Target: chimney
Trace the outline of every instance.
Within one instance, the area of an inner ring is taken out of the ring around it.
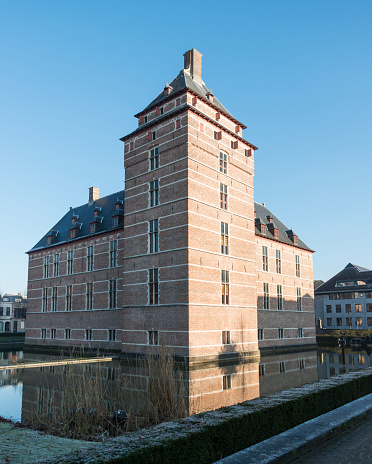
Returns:
[[[184,69],[189,72],[191,76],[194,80],[200,84],[203,84],[202,77],[202,57],[203,55],[193,48],[184,54]]]
[[[89,190],[89,204],[91,204],[95,201],[99,199],[99,188],[95,187],[90,187]]]

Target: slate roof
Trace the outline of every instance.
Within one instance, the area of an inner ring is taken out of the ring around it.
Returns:
[[[365,291],[372,290],[372,270],[350,263],[342,270],[315,290],[315,294],[333,293],[337,292],[338,293],[360,291]],[[352,285],[341,286],[336,284],[339,282],[346,282],[354,284]],[[365,284],[359,284],[356,282],[365,282]]]
[[[175,79],[168,85],[172,88],[171,92],[167,95],[165,95],[163,89],[159,94],[143,111],[145,111],[157,105],[163,101],[167,99],[173,95],[184,89],[188,89],[194,92],[204,99],[209,101],[207,95],[210,91],[203,82],[203,84],[200,84],[193,79],[188,72],[184,72],[186,71],[182,69]],[[213,101],[213,105],[232,118],[235,119],[225,107],[220,103],[218,99],[214,96]]]
[[[0,295],[0,303],[15,303],[17,299],[18,300],[22,300],[19,302],[17,301],[18,304],[23,303],[23,304],[27,303],[27,296],[16,294],[9,294],[5,293]],[[8,301],[4,301],[4,297],[6,300]]]
[[[87,237],[91,237],[104,232],[117,230],[123,228],[123,218],[119,223],[118,227],[113,227],[113,222],[112,217],[118,213],[123,217],[124,210],[123,209],[124,191],[122,190],[97,200],[90,204],[89,203],[70,209],[43,237],[29,252],[40,250]],[[97,229],[96,233],[90,233],[90,223],[95,219],[94,211],[97,206],[101,208],[100,215],[103,218],[101,223],[97,225]],[[57,231],[57,234],[53,233],[54,238],[51,244],[47,246],[47,236],[51,235],[50,231]],[[78,229],[76,238],[70,239],[70,228]],[[78,217],[78,222],[72,224],[72,217]],[[120,209],[116,210],[116,205],[118,198],[120,203]]]
[[[266,207],[259,203],[255,202],[254,206],[256,214],[256,224],[260,222],[266,225],[266,234],[262,234],[256,226],[255,231],[256,235],[274,240],[303,249],[310,251],[312,251],[299,237],[297,246],[289,237],[287,233],[290,229],[286,226],[273,214]],[[273,224],[268,221],[267,216],[271,216],[273,223],[279,231],[279,238],[274,238],[274,233],[273,226],[268,226],[268,224]]]

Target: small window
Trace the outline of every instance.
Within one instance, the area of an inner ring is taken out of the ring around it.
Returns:
[[[94,267],[94,247],[92,246],[88,246],[87,249],[87,271],[92,271]]]
[[[262,270],[264,271],[268,271],[268,248],[266,246],[262,246],[262,261],[263,259]]]
[[[278,284],[277,287],[277,309],[279,310],[283,310],[283,298],[282,289],[282,285]]]
[[[229,235],[228,234],[228,224],[223,222],[221,222],[221,253],[224,254],[228,254],[229,252],[229,243],[228,239]]]
[[[152,141],[156,140],[157,136],[156,131],[152,131]]]
[[[282,328],[278,328],[278,338],[280,339],[284,339],[284,329]]]
[[[163,115],[164,113],[164,107],[160,107],[160,115]]]
[[[281,252],[280,250],[276,250],[276,273],[281,274]]]
[[[224,304],[228,305],[229,303],[229,271],[225,270],[221,270],[221,276],[222,296],[222,304]]]
[[[303,328],[298,328],[298,338],[303,338],[304,334],[303,336]]]
[[[362,319],[361,317],[357,317],[356,320],[356,324],[358,327],[363,325]]]
[[[159,205],[159,181],[157,180],[155,180],[150,182],[149,187],[150,203],[150,207],[153,207]]]
[[[342,318],[337,318],[336,321],[336,325],[338,326],[342,326],[343,325],[342,322]]]
[[[159,251],[158,248],[159,239],[158,224],[158,219],[154,219],[154,220],[149,221],[149,253],[155,253]]]
[[[86,282],[86,309],[88,310],[92,310],[93,308],[93,284],[92,282],[88,282],[87,284]]]
[[[94,338],[93,337],[92,329],[86,329],[85,334],[85,336],[86,340],[90,341]]]
[[[226,345],[227,344],[231,344],[231,332],[229,331],[222,331],[222,344]]]
[[[362,305],[360,304],[355,304],[355,311],[358,312],[362,312]]]
[[[227,159],[227,154],[223,152],[220,152],[220,162],[219,169],[221,173],[227,174],[227,163],[228,157]]]
[[[332,326],[332,318],[327,318],[327,326]]]
[[[265,375],[265,364],[259,364],[259,376],[261,377]]]
[[[305,359],[301,358],[299,360],[299,369],[301,370],[305,368]]]
[[[159,283],[158,274],[158,269],[150,269],[148,270],[148,274],[149,282],[148,280],[149,290],[149,305],[154,305],[158,304],[158,287]]]
[[[51,330],[51,339],[56,339],[56,330],[57,329],[53,328]]]
[[[131,152],[134,148],[134,142],[132,142],[134,141],[130,142],[130,150]]]
[[[258,328],[258,340],[264,340],[264,329],[262,328]]]
[[[117,284],[116,280],[110,280],[109,283],[109,308],[112,309],[116,308],[117,302]]]
[[[179,120],[176,120],[176,129],[180,129],[181,125],[181,119],[177,119]]]
[[[251,157],[252,155],[252,149],[245,149],[245,156],[247,157]]]
[[[229,375],[224,375],[223,378],[223,390],[227,390],[232,388],[232,376],[231,374]]]
[[[150,170],[154,170],[158,168],[159,168],[159,148],[157,147],[152,149],[151,149],[149,154],[150,166]]]
[[[114,240],[110,241],[110,267],[117,267],[118,265],[118,240]]]
[[[148,331],[148,344],[151,345],[159,345],[159,333],[158,331],[150,330],[152,331]]]
[[[285,361],[280,361],[279,364],[279,369],[280,373],[284,373],[286,370]]]
[[[336,313],[341,313],[341,306],[342,305],[338,304],[336,306]]]
[[[108,332],[108,340],[111,341],[116,341],[116,330],[114,329],[109,329]]]
[[[70,340],[71,338],[71,329],[65,329],[65,338],[66,340]]]
[[[46,339],[47,333],[45,328],[41,329],[41,338]]]
[[[270,309],[269,291],[269,283],[263,283],[263,309]]]
[[[345,308],[346,313],[351,313],[351,304],[347,304],[346,303]],[[328,309],[328,304],[327,307]]]
[[[221,183],[220,186],[220,208],[227,210],[227,186]]]
[[[301,256],[297,255],[295,257],[295,265],[296,277],[300,277],[300,257]]]

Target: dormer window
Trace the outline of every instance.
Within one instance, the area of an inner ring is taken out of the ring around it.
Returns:
[[[295,244],[293,245],[298,245],[298,237],[294,232],[293,230],[288,230],[286,231],[288,238],[289,236],[289,239]]]
[[[277,239],[279,239],[279,230],[278,229],[274,229],[274,237]]]
[[[51,245],[52,237],[51,236],[47,236],[47,245]]]
[[[90,226],[90,232],[91,234],[96,232],[96,229],[97,223],[91,223]]]
[[[261,228],[260,232],[263,234],[266,234],[266,226],[265,224],[261,224]]]
[[[119,221],[119,216],[114,216],[113,219],[113,227],[118,227]]]
[[[76,238],[77,230],[78,229],[71,229],[70,232],[70,239],[72,239]]]
[[[56,230],[51,230],[48,234],[46,240],[47,245],[51,245],[57,236],[58,235],[58,231]]]

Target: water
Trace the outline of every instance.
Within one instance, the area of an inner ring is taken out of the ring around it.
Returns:
[[[318,348],[318,350],[260,357],[262,362],[218,366],[211,365],[189,371],[182,371],[178,373],[179,378],[177,383],[180,394],[185,398],[185,403],[189,414],[215,409],[245,401],[277,391],[343,373],[341,350],[336,348]],[[82,376],[89,378],[97,375],[98,381],[105,393],[104,401],[108,410],[124,409],[140,416],[146,407],[146,396],[152,384],[142,367],[130,365],[116,360],[108,363],[90,364],[75,366],[50,366],[26,369],[0,369],[0,416],[16,421],[20,421],[37,413],[42,414],[48,413],[51,404],[61,405],[67,390],[74,391],[79,390]],[[38,355],[29,353],[0,351],[0,367],[12,366],[15,360],[28,362],[37,361],[50,361],[53,357],[46,355]],[[372,356],[364,351],[353,351],[346,349],[346,372],[371,366]],[[82,388],[89,389],[89,383]]]

